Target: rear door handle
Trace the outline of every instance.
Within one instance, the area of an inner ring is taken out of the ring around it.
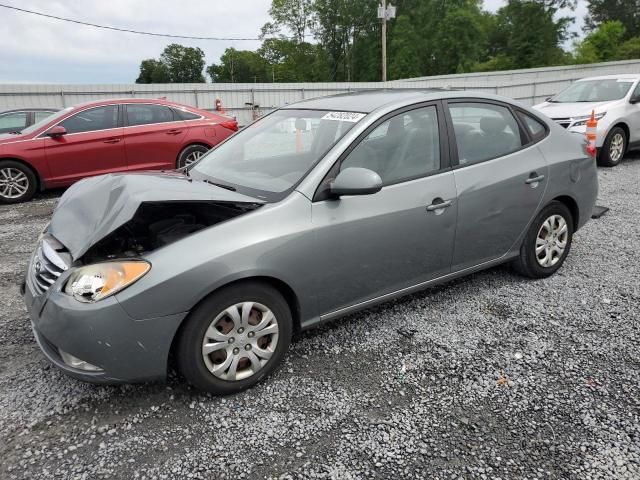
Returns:
[[[538,183],[543,180],[544,180],[545,176],[546,175],[539,175],[534,177],[530,176],[525,182],[527,184],[531,184]]]
[[[177,129],[173,129],[166,132],[167,135],[176,135],[182,133],[182,130]]]
[[[428,212],[435,211],[441,210],[448,207],[452,205],[452,201],[450,200],[444,201],[444,200],[440,198],[435,198],[437,199],[434,199],[432,204],[427,206],[426,209]]]
[[[112,144],[118,143],[122,140],[119,138],[110,138],[108,139],[103,141],[103,143]]]

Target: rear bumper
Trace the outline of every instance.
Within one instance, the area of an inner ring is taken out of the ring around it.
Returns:
[[[130,383],[160,380],[166,378],[168,358],[173,338],[186,313],[142,320],[132,319],[123,309],[115,297],[110,297],[93,304],[84,304],[59,291],[59,286],[54,284],[49,291],[37,296],[27,280],[24,288],[24,300],[31,320],[35,338],[43,353],[51,363],[72,377],[95,383]],[[72,367],[65,362],[60,354],[61,350],[93,365],[99,367],[100,371],[88,371]]]

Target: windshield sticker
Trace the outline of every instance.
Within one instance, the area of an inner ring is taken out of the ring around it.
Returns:
[[[362,119],[366,115],[362,113],[348,112],[330,112],[326,114],[320,119],[325,120],[329,120],[340,121],[351,122],[355,123]]]

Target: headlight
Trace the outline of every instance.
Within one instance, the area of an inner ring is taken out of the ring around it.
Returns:
[[[128,261],[124,262],[106,262],[80,267],[70,275],[65,285],[64,292],[79,301],[88,303],[100,300],[118,292],[137,281],[150,270],[151,266],[147,261]]]
[[[586,122],[591,118],[591,114],[586,116],[576,117],[572,120],[575,122],[571,125],[573,127],[586,125]],[[606,114],[606,112],[601,112],[603,113],[595,114],[595,119],[598,120],[602,119]]]

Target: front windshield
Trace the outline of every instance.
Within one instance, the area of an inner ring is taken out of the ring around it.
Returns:
[[[205,155],[189,170],[189,174],[197,179],[203,179],[256,197],[268,199],[291,188],[299,182],[303,177],[326,153],[339,140],[365,115],[361,113],[295,109],[281,109],[263,118],[237,133],[233,137]]]
[[[73,109],[73,107],[69,107],[54,113],[48,116],[28,127],[20,131],[20,134],[26,135],[32,133],[36,131],[47,124],[61,117],[66,114]]]
[[[599,80],[579,81],[573,84],[565,90],[554,97],[550,101],[554,103],[593,102],[600,102],[618,100],[624,98],[634,82],[630,80],[614,79],[606,79],[604,80]]]

